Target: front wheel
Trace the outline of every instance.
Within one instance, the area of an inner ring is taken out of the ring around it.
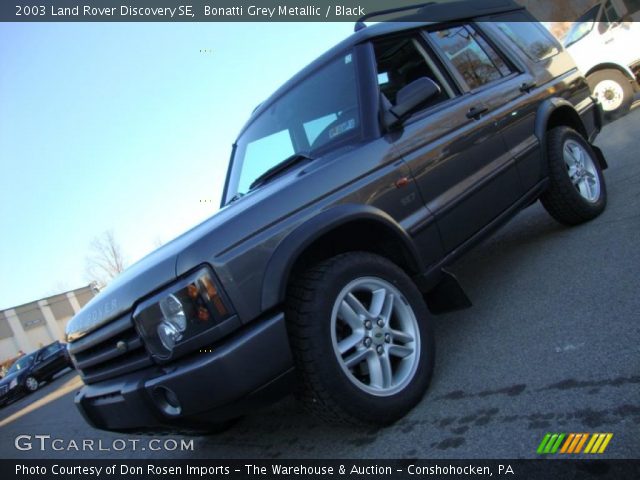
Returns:
[[[287,307],[287,323],[299,378],[298,396],[311,411],[325,420],[361,424],[387,425],[403,416],[420,401],[429,384],[434,365],[434,342],[428,311],[420,293],[405,272],[384,257],[364,252],[351,252],[334,257],[319,264],[300,275],[289,288]]]
[[[550,215],[561,223],[568,225],[576,225],[590,220],[600,215],[606,206],[607,196],[605,182],[599,162],[592,148],[580,134],[568,127],[556,127],[548,132],[547,139],[547,154],[549,174],[549,186],[547,190],[541,197],[541,202]]]
[[[39,386],[39,383],[37,379],[32,376],[28,376],[25,381],[25,386],[26,388],[29,392],[33,392],[37,390]]]

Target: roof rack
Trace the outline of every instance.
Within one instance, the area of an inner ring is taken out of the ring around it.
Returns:
[[[364,15],[356,23],[354,29],[355,32],[366,28],[365,20],[375,17],[401,12],[412,11],[416,12],[401,16],[393,20],[402,21],[417,21],[424,22],[426,17],[431,21],[441,22],[465,18],[470,18],[489,15],[499,13],[524,9],[524,7],[512,0],[438,0],[414,5],[410,5],[372,12]]]
[[[432,1],[426,3],[393,8],[371,12],[360,17],[356,22],[354,29],[354,33],[367,27],[364,22],[369,19],[375,17],[404,11],[415,10],[420,9],[424,7],[436,3]]]

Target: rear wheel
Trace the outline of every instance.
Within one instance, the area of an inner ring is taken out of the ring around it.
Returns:
[[[331,422],[386,425],[402,417],[421,399],[429,384],[434,362],[434,342],[427,309],[419,292],[409,277],[398,267],[387,259],[370,253],[354,252],[336,256],[313,267],[297,278],[289,290],[287,309],[287,322],[299,377],[298,396],[313,413]]]
[[[618,70],[610,69],[606,69],[595,72],[587,77],[587,80],[593,93],[599,100],[602,105],[605,115],[609,119],[614,119],[622,115],[628,111],[633,101],[633,89],[627,77]]]
[[[597,158],[593,150],[580,134],[568,127],[557,127],[548,132],[547,139],[547,152],[550,184],[547,190],[541,197],[542,204],[552,217],[561,223],[569,225],[576,225],[590,220],[598,216],[605,209],[607,197],[605,181]]]

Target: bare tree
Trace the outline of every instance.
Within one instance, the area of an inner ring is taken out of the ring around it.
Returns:
[[[127,264],[121,247],[116,240],[114,234],[113,230],[108,230],[98,236],[94,237],[90,244],[90,252],[85,261],[85,272],[88,280],[97,282],[100,287],[104,286],[126,268]]]

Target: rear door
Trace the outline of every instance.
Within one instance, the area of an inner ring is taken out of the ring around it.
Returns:
[[[37,364],[35,368],[35,372],[38,378],[45,378],[54,374],[59,368],[59,360],[57,354],[59,350],[58,344],[54,344],[50,345],[41,351],[36,359]]]
[[[512,158],[499,131],[500,124],[509,113],[500,110],[501,106],[512,96],[520,94],[516,71],[471,24],[461,24],[422,31],[421,39],[432,73],[450,97],[408,120],[396,144],[413,173],[427,208],[434,213],[446,252],[454,250],[495,218],[523,195],[523,189]]]
[[[582,89],[575,78],[575,64],[554,37],[540,24],[524,12],[513,12],[505,14],[496,15],[477,25],[505,46],[503,52],[508,55],[514,70],[514,79],[506,84],[503,91],[504,96],[501,108],[503,112],[498,114],[498,126],[513,157],[525,191],[534,188],[545,176],[540,150],[541,146],[535,133],[536,115],[541,102],[553,92],[576,104],[584,97],[585,82]]]

